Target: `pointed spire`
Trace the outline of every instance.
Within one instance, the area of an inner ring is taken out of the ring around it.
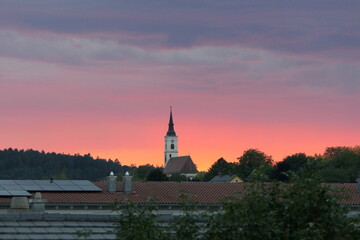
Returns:
[[[167,133],[167,136],[176,136],[176,134],[174,130],[174,126],[172,114],[172,107],[170,107],[170,118],[169,122],[168,126],[169,125]]]

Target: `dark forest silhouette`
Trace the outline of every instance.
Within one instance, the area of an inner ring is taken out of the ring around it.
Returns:
[[[122,174],[132,168],[128,166],[122,166],[118,160],[95,159],[89,154],[82,155],[78,154],[72,155],[68,154],[50,153],[40,152],[32,149],[26,150],[21,150],[9,148],[9,149],[0,150],[0,179],[51,179],[74,179],[99,180],[109,175],[111,171]]]

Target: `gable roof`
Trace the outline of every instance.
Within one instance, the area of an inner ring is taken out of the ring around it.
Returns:
[[[235,178],[235,177],[239,177],[236,175],[224,175],[220,176],[219,175],[215,176],[212,180],[211,178],[210,182],[229,182]]]
[[[190,156],[182,156],[178,157],[175,157],[171,158],[165,167],[163,171],[164,174],[187,174],[196,173],[198,172],[196,166],[193,162]]]

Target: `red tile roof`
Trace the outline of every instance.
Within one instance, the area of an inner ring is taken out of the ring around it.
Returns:
[[[219,203],[226,197],[245,190],[243,185],[238,185],[234,188],[228,184],[223,185],[221,184],[213,184],[205,182],[133,182],[133,194],[127,194],[121,193],[123,187],[123,183],[118,183],[118,193],[99,192],[95,193],[87,192],[43,192],[41,196],[49,202],[58,203],[113,203],[116,201],[121,202],[128,198],[135,202],[146,203],[148,198],[155,198],[157,204],[174,204],[179,203],[179,196],[184,192],[190,195],[191,199],[199,203]],[[101,188],[106,189],[106,182],[98,182],[94,183]]]
[[[48,203],[59,204],[65,203],[72,204],[110,204],[116,202],[121,202],[128,198],[135,202],[141,203],[145,203],[149,197],[155,198],[157,204],[176,204],[180,202],[179,197],[183,192],[189,195],[191,200],[197,203],[204,204],[212,204],[221,203],[226,197],[233,196],[244,191],[247,186],[250,186],[251,183],[227,183],[205,182],[133,182],[133,194],[125,194],[121,192],[123,188],[123,183],[118,181],[117,185],[118,193],[110,193],[106,192],[106,182],[95,182],[94,184],[103,189],[103,192],[42,192],[42,198],[47,199]],[[348,196],[348,198],[341,199],[343,204],[352,205],[360,205],[360,193],[357,192],[357,183],[346,183],[344,184],[329,184],[329,185],[338,189],[342,189]],[[0,203],[9,203],[12,199],[9,197],[0,197]]]
[[[350,205],[360,205],[360,193],[358,190],[358,184],[356,183],[334,183],[330,184],[325,184],[336,189],[340,190],[344,195],[341,200],[342,205],[343,204]]]

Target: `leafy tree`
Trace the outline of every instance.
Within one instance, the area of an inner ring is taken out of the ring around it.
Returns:
[[[220,158],[210,167],[208,171],[205,175],[204,177],[204,181],[209,181],[213,178],[218,175],[225,175],[234,174],[234,164],[227,162],[224,158]]]
[[[175,181],[179,182],[183,181],[187,181],[187,177],[185,175],[177,174],[172,174],[169,178],[168,180],[171,181]]]
[[[134,169],[134,174],[133,172],[134,180],[135,181],[146,181],[147,179],[147,178],[152,170],[156,168],[152,165],[148,164],[144,165],[141,165],[138,167]]]
[[[285,157],[282,161],[275,164],[274,169],[274,176],[277,180],[284,181],[288,181],[288,177],[287,172],[291,171],[295,172],[304,166],[310,158],[304,153],[299,153],[289,156]]]
[[[355,153],[359,155],[360,155],[360,146],[358,145],[351,148],[351,150]]]
[[[195,213],[195,207],[194,203],[191,199],[191,197],[186,191],[182,191],[179,196],[181,203],[182,214],[178,215],[175,220],[171,227],[174,234],[172,234],[172,239],[177,240],[187,240],[191,239],[192,240],[201,239],[201,228],[198,224],[198,214]]]
[[[163,173],[163,169],[161,168],[154,168],[149,174],[147,178],[147,181],[167,181],[168,179],[168,177]]]
[[[269,174],[268,173],[269,171],[268,166],[264,165],[262,165],[257,168],[254,169],[249,175],[247,179],[250,182],[269,182],[270,180]]]
[[[345,240],[360,239],[359,218],[345,218],[347,211],[339,202],[340,198],[344,197],[344,193],[338,192],[325,185],[321,184],[320,177],[309,170],[307,165],[300,170],[302,177],[292,174],[290,179],[291,183],[278,182],[274,183],[255,182],[247,184],[245,190],[240,195],[231,197],[224,201],[223,210],[210,213],[207,218],[199,219],[199,215],[194,212],[193,204],[189,201],[183,201],[183,211],[168,228],[154,215],[156,210],[152,204],[142,206],[129,202],[121,207],[121,214],[116,229],[117,239],[158,239],[163,240],[168,239],[231,240],[235,239],[242,240],[274,239],[279,240]]]
[[[157,221],[155,213],[157,209],[153,204],[153,201],[150,199],[147,204],[141,205],[128,201],[123,204],[116,204],[114,210],[119,212],[119,219],[116,225],[115,232],[117,239],[122,240],[149,240],[160,239],[158,240],[168,239],[165,235],[164,231]]]
[[[304,172],[302,178],[294,176],[292,184],[280,183],[259,183],[248,185],[247,191],[239,198],[232,198],[225,203],[224,210],[217,214],[213,214],[207,226],[204,239],[210,240],[231,239],[249,240],[266,239],[293,240],[337,240],[360,239],[359,223],[359,219],[352,219],[344,217],[347,211],[339,204],[339,198],[343,195],[335,192],[330,188],[321,184],[320,178],[309,172]]]
[[[360,168],[360,154],[350,148],[343,149],[339,150],[338,148],[335,154],[333,150],[330,155],[329,153],[324,153],[325,159],[324,157],[322,169],[319,171],[326,182],[356,182],[356,180],[359,176]]]
[[[207,172],[206,172],[200,171],[202,172],[198,172],[193,180],[194,181],[204,181],[205,177]]]
[[[239,164],[237,168],[237,171],[238,175],[244,179],[246,179],[250,174],[253,170],[261,166],[265,166],[267,175],[270,176],[272,172],[273,161],[271,156],[266,155],[265,153],[260,151],[256,149],[251,149],[244,151],[244,152],[242,156],[238,158],[239,162]]]
[[[336,156],[337,155],[341,154],[342,152],[347,151],[351,149],[350,147],[341,146],[337,146],[335,147],[327,147],[323,155],[326,158],[330,159]]]

